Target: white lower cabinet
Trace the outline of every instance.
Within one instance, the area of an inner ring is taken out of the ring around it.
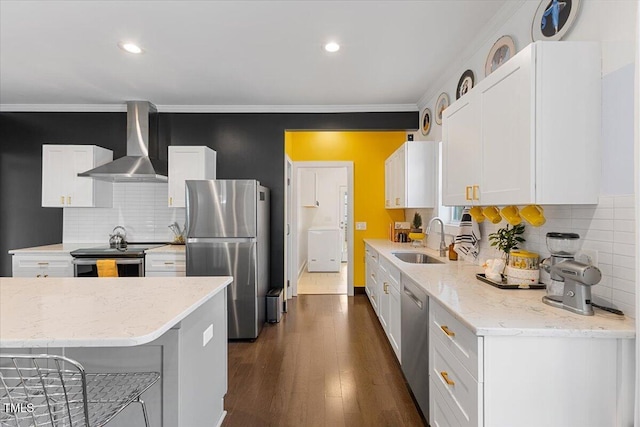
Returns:
[[[592,427],[629,425],[629,396],[633,396],[632,371],[633,363],[626,362],[633,353],[631,340],[586,337],[496,335],[478,336],[437,302],[436,298],[430,298],[429,363],[430,388],[429,421],[432,426],[545,427],[586,426]]]
[[[365,291],[376,314],[378,314],[379,309],[378,306],[378,253],[366,244],[365,247],[365,272],[366,276],[365,281]]]
[[[145,276],[150,277],[182,277],[186,276],[186,254],[164,253],[147,253],[145,256]]]
[[[380,257],[378,253],[368,245],[365,244],[365,261],[366,273],[365,290],[383,328],[398,360],[401,361],[401,314],[400,279],[401,275],[400,270],[384,257]]]
[[[68,253],[57,255],[32,255],[14,254],[12,257],[12,277],[36,277],[40,278],[53,277],[74,277],[74,272],[72,258]]]

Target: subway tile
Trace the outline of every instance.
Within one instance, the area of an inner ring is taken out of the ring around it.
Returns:
[[[636,246],[634,245],[619,243],[620,244],[615,244],[613,247],[613,254],[616,255],[634,256],[635,258],[636,252]]]
[[[609,219],[613,218],[614,213],[614,209],[612,208],[589,207],[589,208],[578,207],[574,207],[572,211],[572,219]]]
[[[615,196],[614,199],[614,206],[617,208],[634,208],[635,206],[635,196],[632,194],[628,195],[623,195]]]
[[[613,229],[613,219],[595,219],[591,220],[583,219],[572,219],[572,225],[574,228],[589,229],[612,231]]]
[[[592,286],[592,295],[595,296],[599,297],[604,300],[610,303],[612,299],[612,295],[613,291],[611,287],[607,286],[602,286],[601,284],[597,284],[599,285]],[[596,298],[593,299],[597,302],[598,302]]]
[[[630,208],[624,207],[626,208],[615,208],[614,211],[614,219],[619,220],[635,220],[635,210],[634,208]]]
[[[617,289],[614,288],[612,294],[612,300],[616,303],[624,303],[633,305],[635,308],[635,294],[631,292],[626,291]]]
[[[614,242],[614,235],[611,231],[607,231],[591,229],[592,230],[580,230],[583,231],[578,233],[584,240],[588,240],[606,242]]]
[[[617,255],[613,258],[613,265],[616,267],[634,268],[636,267],[635,256]]]
[[[616,290],[631,293],[636,293],[636,286],[635,281],[618,278],[613,278],[612,281],[611,286],[615,293]]]
[[[571,218],[572,212],[572,208],[569,206],[554,206],[551,205],[547,206],[543,206],[544,214],[547,219],[551,218],[560,219],[564,219]]]
[[[588,240],[583,241],[582,249],[594,249],[598,251],[612,253],[613,251],[613,242],[604,242]]]
[[[614,231],[618,231],[635,232],[636,228],[636,225],[634,220],[621,220],[617,219],[615,220],[614,221]]]
[[[636,236],[634,232],[622,232],[614,231],[613,238],[614,243],[635,244],[636,244]]]
[[[598,266],[604,276],[613,276],[613,266],[609,264],[599,263]]]
[[[612,253],[608,252],[606,252],[598,251],[598,264],[602,263],[604,264],[613,265],[613,262],[614,258]]]
[[[621,279],[633,282],[635,282],[636,278],[636,273],[635,268],[631,268],[623,267],[615,266],[617,267],[611,267],[611,275],[616,279]]]
[[[608,196],[600,195],[599,200],[599,202],[597,206],[601,208],[610,208],[614,207],[615,203],[615,200],[616,196]]]

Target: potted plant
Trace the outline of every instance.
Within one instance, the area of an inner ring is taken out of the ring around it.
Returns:
[[[505,228],[501,228],[495,233],[489,234],[490,245],[496,247],[503,252],[503,257],[505,260],[505,268],[509,263],[509,258],[511,250],[518,249],[518,244],[525,242],[525,239],[521,236],[524,232],[525,228],[525,224],[519,224],[510,228],[508,223]]]
[[[411,232],[414,233],[422,233],[422,219],[420,214],[421,213],[415,212],[412,223],[412,227]]]

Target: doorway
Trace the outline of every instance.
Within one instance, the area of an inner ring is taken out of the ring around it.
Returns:
[[[293,297],[303,293],[310,294],[354,294],[353,269],[353,162],[345,161],[322,161],[320,162],[293,162],[291,201],[291,209],[287,208],[291,215],[290,239],[291,245],[291,263],[289,279]]]

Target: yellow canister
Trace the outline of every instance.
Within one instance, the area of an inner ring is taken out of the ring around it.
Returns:
[[[537,253],[529,252],[525,250],[512,250],[509,255],[509,266],[516,269],[531,270],[539,270],[539,256]]]

